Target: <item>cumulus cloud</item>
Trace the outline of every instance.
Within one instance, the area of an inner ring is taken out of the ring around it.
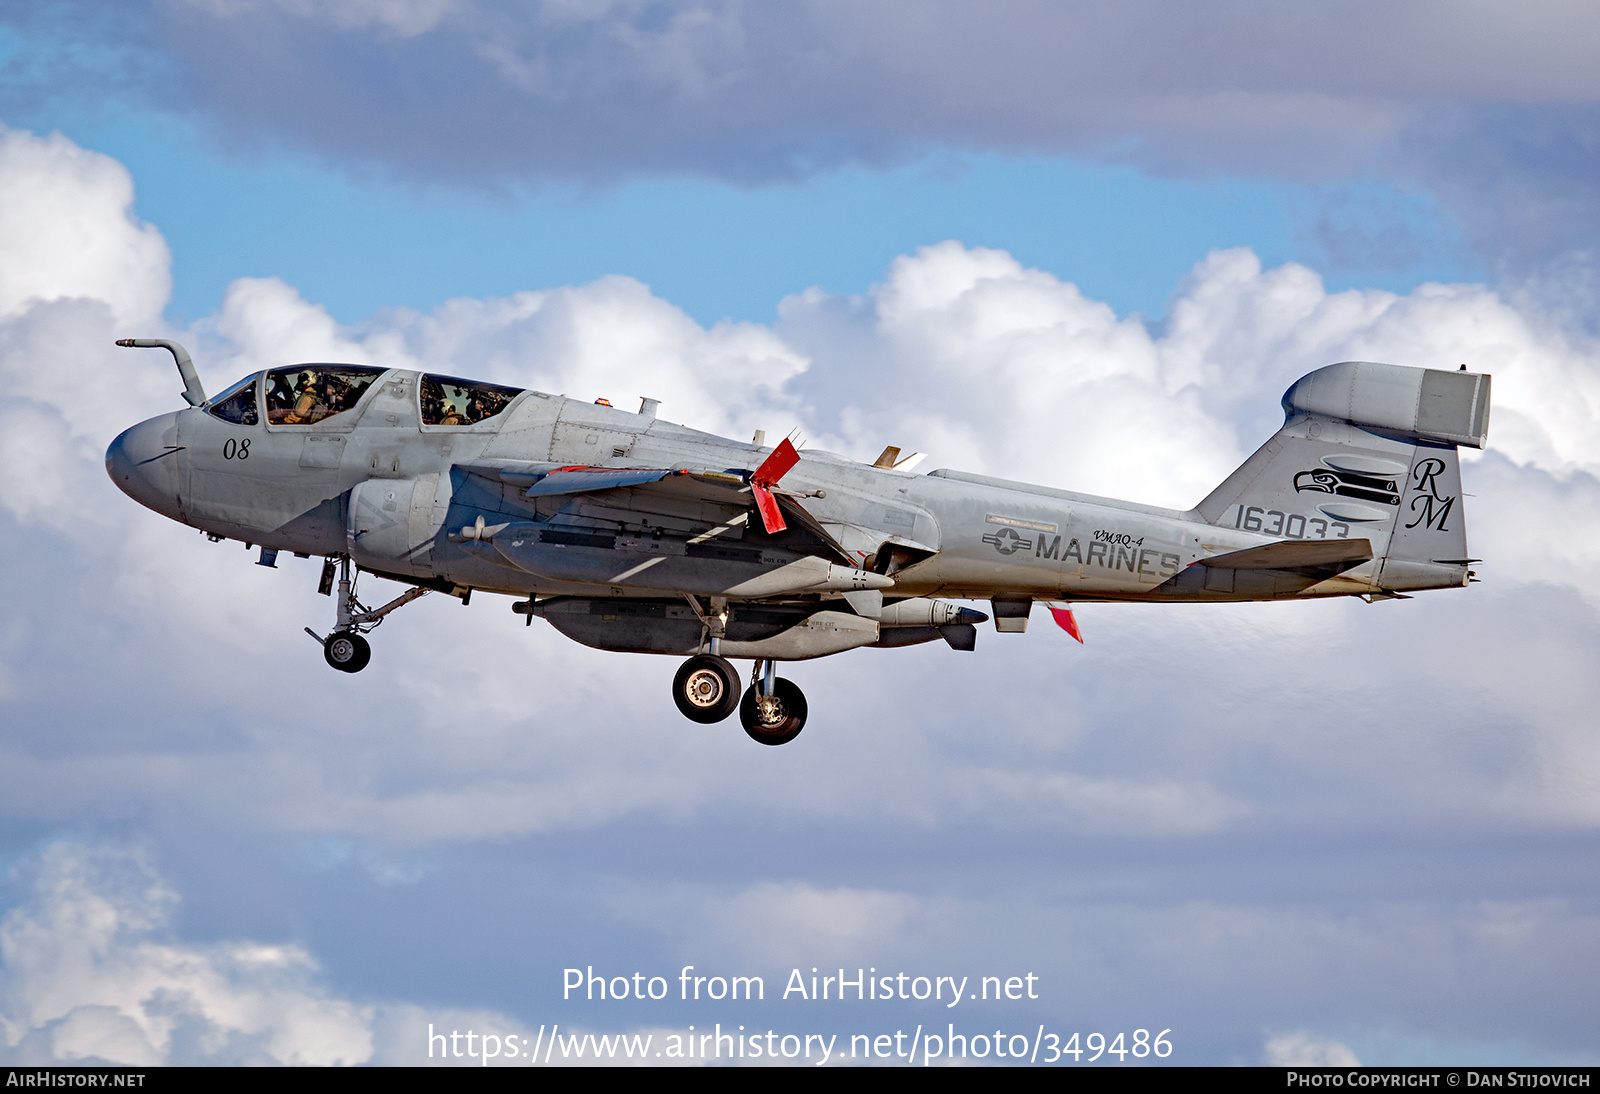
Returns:
[[[1600,407],[1600,378],[1592,366],[1597,341],[1480,285],[1425,284],[1405,295],[1376,290],[1327,291],[1317,273],[1297,263],[1266,270],[1249,249],[1217,250],[1196,266],[1174,297],[1164,329],[1122,316],[1049,273],[1025,268],[1004,252],[946,242],[895,260],[886,279],[863,300],[847,301],[812,292],[784,300],[780,332],[819,363],[797,381],[821,416],[837,412],[838,427],[863,455],[878,435],[939,453],[936,459],[983,471],[1188,508],[1282,423],[1277,398],[1299,375],[1340,359],[1377,360],[1446,369],[1462,364],[1494,375],[1493,448],[1519,463],[1563,475],[1600,472],[1600,452],[1590,425]],[[854,391],[847,382],[871,366],[884,393]]]
[[[188,946],[164,940],[176,898],[138,853],[57,843],[33,862],[29,898],[0,920],[0,994],[7,1055],[13,1063],[112,1064],[150,1066],[171,1064],[268,1063],[291,1065],[345,1065],[365,1062],[373,1053],[370,1010],[328,996],[315,985],[316,963],[299,946],[247,943]]]
[[[499,1012],[401,1003],[358,1004],[331,994],[316,960],[298,944],[237,941],[198,945],[178,940],[173,929],[180,898],[154,868],[147,851],[102,843],[58,842],[15,866],[12,880],[24,886],[24,899],[0,919],[0,1061],[13,1065],[134,1066],[274,1065],[287,1066],[503,1066],[528,1064],[533,1046],[551,1035]],[[551,1044],[551,1062],[565,1067],[602,1064],[580,1028],[566,1030],[565,1048]],[[451,1041],[448,1034],[470,1031],[483,1043],[468,1054],[464,1037]],[[641,1031],[663,1042],[666,1031]]]
[[[827,953],[845,960],[887,950],[907,929],[909,919],[918,912],[918,902],[906,894],[854,889],[822,889],[800,882],[759,884],[716,906],[713,930],[723,953],[774,965],[803,963],[810,954]]]
[[[461,0],[186,0],[192,10],[220,19],[235,19],[277,14],[351,30],[371,30],[407,38],[432,30],[451,15],[460,13],[466,6]]]
[[[220,383],[292,360],[359,361],[473,377],[592,399],[607,396],[619,407],[643,397],[656,398],[697,427],[722,434],[748,432],[778,413],[791,420],[797,411],[785,385],[807,369],[808,361],[769,329],[756,324],[726,321],[705,329],[633,278],[612,275],[590,284],[485,300],[454,299],[428,314],[394,308],[352,328],[341,328],[321,306],[305,301],[294,288],[275,278],[241,279],[231,284],[219,314],[200,323],[193,334],[206,352],[206,373]]]
[[[155,227],[139,223],[132,213],[133,183],[127,169],[110,157],[81,148],[58,133],[45,137],[0,126],[0,236],[8,242],[6,260],[0,263],[0,318],[17,318],[31,302],[79,298],[103,302],[117,322],[145,322],[159,314],[170,290],[169,255],[165,242]]]
[[[0,127],[0,320],[5,332],[0,365],[7,391],[0,408],[0,504],[16,515],[51,523],[97,523],[96,514],[60,504],[61,497],[83,497],[94,462],[103,451],[105,431],[124,419],[129,406],[158,407],[177,382],[174,373],[164,385],[153,372],[117,359],[113,339],[157,327],[170,285],[168,248],[157,229],[134,218],[132,180],[124,166],[109,157],[87,151],[58,134],[46,137]]]
[[[1361,1062],[1348,1047],[1336,1041],[1319,1037],[1305,1030],[1275,1035],[1267,1041],[1263,1054],[1263,1064],[1274,1067],[1359,1067]]]

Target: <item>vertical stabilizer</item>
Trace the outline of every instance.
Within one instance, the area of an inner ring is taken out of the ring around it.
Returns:
[[[1490,379],[1487,375],[1413,368],[1366,362],[1345,362],[1314,371],[1292,385],[1283,398],[1285,426],[1196,508],[1207,522],[1284,539],[1368,539],[1375,559],[1343,574],[1325,591],[1386,591],[1465,585],[1469,575],[1457,445],[1483,446],[1488,425]]]

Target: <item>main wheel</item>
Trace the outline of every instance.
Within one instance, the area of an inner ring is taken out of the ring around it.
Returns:
[[[746,732],[753,739],[765,745],[781,745],[793,740],[803,729],[807,716],[807,703],[801,689],[790,680],[779,678],[774,681],[774,695],[763,701],[754,685],[747,689],[740,704],[740,718]]]
[[[367,666],[371,657],[370,645],[364,637],[353,632],[341,632],[329,636],[324,642],[324,653],[326,662],[332,667],[343,672],[352,673],[358,672]]]
[[[720,656],[698,655],[687,660],[678,670],[673,683],[673,696],[678,709],[688,718],[699,723],[708,724],[724,720],[738,708],[740,676],[732,664]]]

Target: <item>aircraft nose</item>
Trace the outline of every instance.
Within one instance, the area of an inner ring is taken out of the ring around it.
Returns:
[[[107,450],[106,467],[111,480],[134,500],[162,514],[179,520],[179,478],[181,451],[177,443],[177,414],[168,414],[147,420],[125,431],[114,440]]]

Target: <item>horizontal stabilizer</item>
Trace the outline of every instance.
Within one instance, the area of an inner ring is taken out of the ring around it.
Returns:
[[[1289,540],[1227,553],[1198,560],[1201,566],[1246,570],[1319,571],[1342,572],[1374,557],[1370,540],[1369,539]]]
[[[1490,376],[1482,374],[1406,367],[1372,362],[1349,361],[1323,367],[1299,379],[1285,394],[1282,402],[1287,417],[1302,413],[1397,433],[1431,443],[1482,448],[1486,442],[1490,403]]]

